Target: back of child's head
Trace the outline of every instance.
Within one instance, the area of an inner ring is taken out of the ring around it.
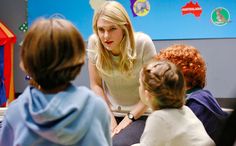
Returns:
[[[83,39],[81,35],[74,25],[70,22],[66,20],[57,18],[47,19],[42,18],[35,21],[30,28],[26,34],[22,47],[21,54],[21,60],[25,71],[42,89],[46,90],[50,90],[62,85],[68,84],[71,81],[78,75],[85,60],[85,45]]]
[[[183,75],[180,69],[178,68],[172,63],[168,61],[159,61],[155,60],[143,67],[140,77],[141,77],[141,81],[143,85],[144,89],[148,91],[152,97],[155,97],[153,101],[153,103],[151,103],[153,109],[174,108],[180,108],[184,105],[185,99],[184,101],[185,95],[185,83]]]
[[[184,75],[186,82],[187,89],[188,88],[190,89],[195,88],[204,88],[206,83],[206,65],[204,60],[200,53],[195,47],[187,45],[181,44],[176,44],[161,50],[157,55],[156,58],[159,60],[166,59],[177,65],[179,67],[180,67]]]

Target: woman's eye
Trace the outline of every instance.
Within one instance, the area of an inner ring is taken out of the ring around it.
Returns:
[[[98,31],[100,32],[104,32],[104,29],[103,28],[99,28]]]

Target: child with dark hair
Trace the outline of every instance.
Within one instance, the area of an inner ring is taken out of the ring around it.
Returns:
[[[54,18],[50,19],[44,19],[42,18],[33,23],[26,35],[21,49],[21,61],[20,66],[30,77],[30,84],[20,96],[13,102],[9,106],[5,114],[0,132],[0,145],[3,146],[30,146],[28,145],[41,146],[70,145],[76,146],[111,146],[110,129],[110,119],[107,106],[103,100],[85,87],[77,87],[71,83],[80,72],[82,66],[85,60],[85,47],[83,39],[81,35],[72,23],[68,22],[67,20]]]
[[[213,146],[214,144],[213,140],[209,136],[205,130],[203,125],[199,119],[195,115],[191,110],[191,109],[184,105],[185,101],[185,86],[184,77],[180,69],[176,67],[173,63],[166,61],[154,61],[144,66],[140,74],[139,80],[140,84],[139,90],[140,96],[143,102],[153,109],[153,113],[149,116],[146,123],[145,128],[140,141],[140,146],[206,146]]]

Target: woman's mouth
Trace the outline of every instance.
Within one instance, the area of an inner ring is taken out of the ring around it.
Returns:
[[[106,44],[109,45],[113,43],[113,41],[105,41]]]

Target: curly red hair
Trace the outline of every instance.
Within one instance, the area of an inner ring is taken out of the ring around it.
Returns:
[[[190,89],[198,87],[203,88],[205,87],[206,81],[206,65],[204,60],[200,53],[195,47],[187,45],[181,44],[176,44],[164,49],[163,49],[157,54],[156,59],[161,60],[166,59],[177,65],[182,71],[184,75],[186,83],[187,88]]]

